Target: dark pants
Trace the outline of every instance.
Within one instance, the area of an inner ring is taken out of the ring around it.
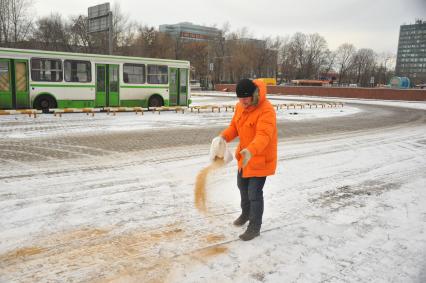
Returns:
[[[256,177],[242,178],[242,171],[238,173],[237,180],[237,184],[240,191],[241,201],[242,215],[247,216],[252,226],[260,227],[262,223],[262,219],[264,207],[263,192],[263,187],[266,181],[266,177]]]

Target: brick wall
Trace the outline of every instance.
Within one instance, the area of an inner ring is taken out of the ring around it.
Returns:
[[[304,86],[306,87],[288,86],[268,86],[268,94],[296,95],[319,96],[333,97],[352,98],[377,99],[388,100],[424,101],[426,101],[426,89],[410,89],[406,90],[398,89],[376,88],[350,88],[328,87],[312,87]],[[228,91],[235,92],[235,84],[216,84],[215,89],[219,91],[224,91],[225,89]]]

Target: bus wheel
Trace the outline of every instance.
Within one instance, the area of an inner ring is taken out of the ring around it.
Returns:
[[[159,107],[163,106],[163,101],[161,97],[157,95],[152,96],[149,100],[148,107]]]
[[[50,108],[57,108],[57,104],[54,98],[48,95],[42,95],[38,97],[37,97],[34,103],[34,108],[36,108],[38,110],[42,110],[44,114],[45,113],[48,113]]]

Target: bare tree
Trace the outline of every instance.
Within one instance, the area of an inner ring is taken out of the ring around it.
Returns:
[[[280,83],[283,81],[288,81],[296,77],[296,74],[298,69],[296,57],[296,51],[289,37],[284,37],[286,38],[281,38],[281,45],[279,53],[280,78]]]
[[[394,71],[396,60],[396,55],[388,52],[381,52],[383,53],[379,53],[376,57],[377,67],[377,82],[380,84],[386,84],[394,73]]]
[[[335,64],[336,56],[336,52],[329,50],[325,51],[325,52],[323,60],[324,60],[323,64],[320,70],[320,73],[322,73],[326,76],[328,76],[329,73],[333,71],[333,67]]]
[[[230,29],[230,25],[228,21],[222,25],[221,32],[217,37],[212,39],[209,43],[209,50],[212,50],[208,53],[212,56],[211,60],[214,65],[213,74],[213,79],[214,83],[224,81],[224,68],[226,61],[230,60],[230,56],[227,52],[226,43],[226,39],[228,36]]]
[[[327,43],[325,39],[317,33],[307,35],[307,46],[306,57],[305,78],[317,78],[318,80],[320,70],[324,65],[326,61]]]
[[[191,62],[191,66],[197,70],[197,76],[200,78],[204,78],[208,76],[211,83],[210,72],[208,66],[209,62],[208,61],[208,42],[198,41],[186,41],[188,42],[183,42],[181,55],[183,60],[188,60]]]
[[[291,39],[287,37],[281,44],[280,55],[280,64],[282,76],[287,78],[287,80],[303,78],[304,79],[309,79],[318,78],[320,71],[326,69],[329,62],[329,52],[326,41],[323,37],[316,33],[312,34],[305,34],[298,32],[291,37]]]
[[[260,40],[257,42],[252,42],[252,44],[250,52],[251,62],[252,62],[251,73],[255,76],[259,77],[263,77],[263,68],[267,59],[267,44],[266,40]]]
[[[32,5],[32,1],[28,0],[10,0],[11,8],[10,10],[11,14],[11,19],[13,42],[16,43],[26,38],[29,34],[32,23],[31,18],[28,12],[29,7]]]
[[[33,38],[33,42],[38,45],[38,48],[49,50],[71,51],[71,47],[69,43],[70,37],[68,31],[69,29],[66,22],[65,23],[60,14],[51,14],[50,16],[44,17],[39,19],[36,24],[37,28],[34,33]]]
[[[338,83],[341,84],[344,80],[346,75],[352,67],[353,65],[355,52],[356,52],[354,45],[347,43],[343,43],[345,44],[340,45],[337,50],[336,53],[336,65],[339,75],[338,79]]]
[[[267,48],[266,53],[267,51],[266,70],[266,76],[268,77],[272,77],[276,78],[278,74],[278,56],[281,45],[281,38],[277,36],[278,37],[272,38],[267,43]]]
[[[261,40],[255,40],[251,42],[251,56],[253,67],[253,72],[256,76],[261,77],[274,77],[276,76],[278,57],[278,51],[280,43],[278,39],[272,39],[268,37]]]
[[[245,77],[253,77],[253,44],[251,40],[251,36],[246,27],[236,31],[229,34],[226,44],[226,51],[229,57],[229,60],[226,60],[225,69],[230,82],[235,82]]]
[[[359,85],[363,86],[367,86],[370,78],[375,66],[375,59],[376,55],[372,49],[363,49],[359,49],[354,56],[353,63],[354,78],[351,80]]]
[[[10,0],[0,0],[0,43],[4,46],[8,46],[9,42],[10,27],[11,23],[10,18]]]
[[[32,23],[32,17],[29,12],[32,5],[32,0],[0,0],[0,44],[8,46],[16,47],[17,43],[27,39],[31,31]]]
[[[132,44],[135,39],[139,26],[136,22],[129,22],[129,16],[123,13],[120,4],[117,2],[115,2],[112,9],[113,19],[113,35],[114,49],[119,50],[128,46]]]
[[[139,26],[134,42],[131,49],[133,50],[132,55],[147,57],[162,58],[174,58],[174,46],[175,44],[174,39],[167,34],[157,31],[154,27],[144,26]]]
[[[294,34],[291,41],[292,47],[295,57],[297,64],[297,71],[296,78],[306,78],[305,75],[306,57],[305,52],[306,54],[306,44],[307,46],[306,39],[306,35],[302,33],[298,32],[299,33]]]
[[[93,52],[93,43],[91,38],[88,32],[88,25],[87,16],[80,15],[71,17],[69,27],[70,43],[73,47],[74,50],[89,53]]]

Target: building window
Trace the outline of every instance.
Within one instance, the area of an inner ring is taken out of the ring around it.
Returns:
[[[91,63],[88,61],[64,60],[64,69],[65,81],[68,82],[90,82],[91,80]]]
[[[147,82],[150,84],[167,84],[168,82],[168,70],[167,66],[157,65],[148,65]]]
[[[123,79],[124,83],[135,84],[144,84],[145,82],[145,65],[141,64],[131,64],[125,63],[123,66]]]
[[[57,59],[33,58],[31,60],[31,76],[33,81],[38,81],[57,82],[62,81],[63,76],[62,65],[61,60]]]

